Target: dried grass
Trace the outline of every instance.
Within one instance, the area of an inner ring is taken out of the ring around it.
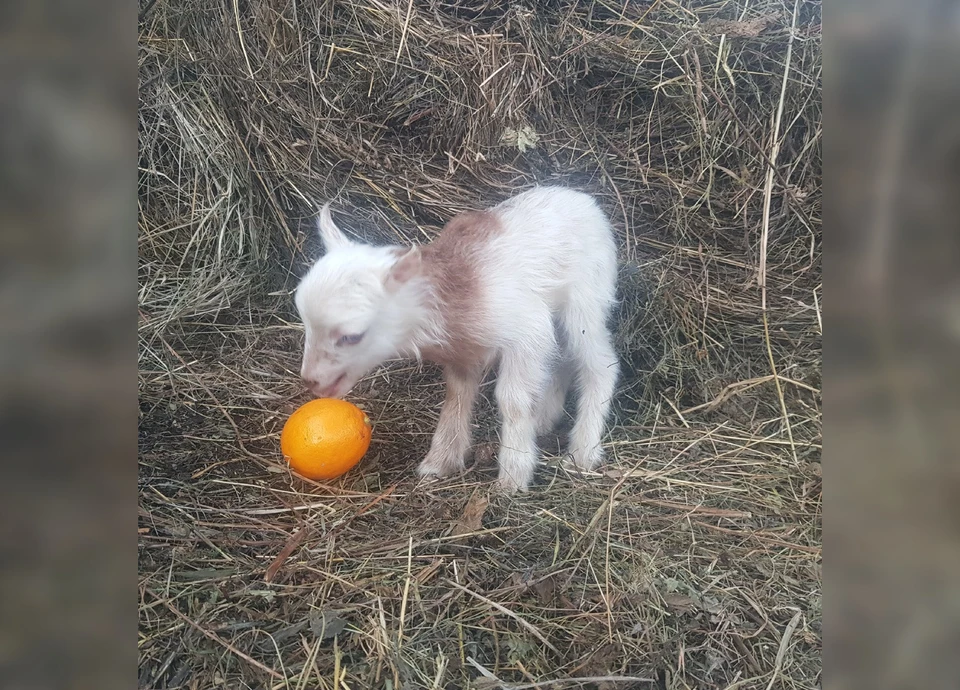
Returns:
[[[821,134],[819,2],[551,2],[525,6],[503,1],[233,0],[221,3],[140,3],[140,687],[363,688],[812,688],[820,686],[820,466]],[[570,477],[557,466],[558,439],[546,439],[547,460],[532,493],[516,498],[488,496],[498,426],[489,399],[481,406],[476,461],[464,477],[438,485],[418,486],[411,470],[427,448],[443,392],[435,369],[397,361],[367,378],[352,396],[376,421],[374,445],[360,468],[329,486],[292,478],[278,462],[277,436],[285,415],[304,400],[297,376],[301,336],[288,293],[317,248],[307,220],[329,198],[345,226],[372,241],[425,241],[455,212],[492,204],[536,182],[563,183],[597,194],[618,228],[622,262],[617,339],[625,370],[609,440],[610,462],[592,477]],[[766,310],[757,279],[765,275]]]

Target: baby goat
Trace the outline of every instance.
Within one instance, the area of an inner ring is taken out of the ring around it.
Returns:
[[[521,194],[489,210],[460,214],[450,221],[435,240],[421,247],[373,246],[351,240],[333,223],[328,204],[321,211],[318,227],[327,253],[309,270],[296,291],[296,305],[307,333],[301,375],[312,393],[321,397],[342,397],[370,370],[397,355],[429,359],[444,367],[446,397],[429,451],[417,470],[423,476],[448,476],[464,469],[464,457],[470,445],[472,408],[483,376],[495,362],[500,363],[495,393],[502,418],[499,484],[504,491],[527,490],[537,463],[536,437],[553,429],[561,418],[567,392],[575,380],[579,396],[569,451],[575,468],[592,469],[603,459],[601,442],[619,367],[606,323],[615,297],[616,251],[610,223],[591,197],[573,190],[544,186]]]

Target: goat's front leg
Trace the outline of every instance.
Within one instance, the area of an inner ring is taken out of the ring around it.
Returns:
[[[440,415],[437,428],[433,436],[430,449],[418,469],[418,473],[422,476],[445,477],[460,472],[465,468],[464,457],[471,444],[471,420],[473,407],[484,371],[481,367],[463,370],[447,366],[444,371],[446,386],[446,397]]]

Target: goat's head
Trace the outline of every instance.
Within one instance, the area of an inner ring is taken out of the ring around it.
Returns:
[[[326,252],[310,269],[297,288],[295,302],[305,329],[305,343],[301,375],[309,390],[319,397],[342,397],[368,372],[406,347],[419,313],[415,290],[411,290],[421,273],[421,256],[418,248],[376,247],[351,240],[333,223],[328,204],[321,211],[318,227]]]

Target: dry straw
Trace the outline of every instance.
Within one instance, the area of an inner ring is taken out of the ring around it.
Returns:
[[[494,0],[230,0],[141,2],[139,68],[140,687],[367,688],[815,688],[820,682],[821,71],[819,2],[650,1],[517,3]],[[557,466],[558,438],[543,439],[547,457],[532,493],[513,499],[483,496],[495,472],[496,417],[487,399],[478,420],[476,456],[467,475],[442,484],[418,485],[411,471],[429,443],[443,392],[435,369],[406,362],[392,363],[363,381],[353,396],[375,422],[374,444],[359,469],[329,485],[290,477],[278,459],[278,434],[285,416],[304,400],[297,376],[301,335],[288,293],[318,248],[310,217],[329,199],[342,226],[373,242],[428,241],[454,213],[495,203],[535,183],[563,183],[596,194],[618,228],[622,265],[616,338],[624,369],[604,468],[589,477],[569,476]]]

